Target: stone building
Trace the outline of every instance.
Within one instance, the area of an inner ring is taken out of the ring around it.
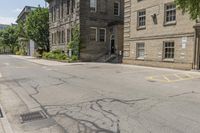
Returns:
[[[160,67],[164,67],[182,69],[200,69],[199,60],[199,50],[198,37],[196,33],[198,30],[198,25],[195,32],[194,26],[196,25],[196,22],[191,20],[189,15],[184,13],[176,8],[176,5],[173,0],[125,0],[125,6],[124,17],[125,15],[124,24],[124,53],[123,62],[129,64],[143,65]]]
[[[60,49],[66,52],[68,51],[67,46],[71,39],[72,30],[77,24],[80,28],[81,47],[80,52],[80,61],[107,61],[111,59],[119,59],[121,53],[123,49],[123,6],[124,0],[48,0],[49,4],[50,16],[50,40],[51,50]]]
[[[26,52],[26,54],[30,56],[34,56],[34,55],[36,48],[36,43],[34,41],[24,37],[22,37],[18,38],[18,39],[21,46],[21,48],[23,48]],[[29,6],[25,6],[18,16],[17,21],[15,22],[19,23],[23,23],[25,26],[25,22],[27,18],[27,17],[30,12],[35,10],[37,8],[35,7]]]

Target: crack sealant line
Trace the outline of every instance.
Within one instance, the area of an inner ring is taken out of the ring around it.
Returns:
[[[3,127],[4,132],[7,133],[13,133],[13,131],[11,127],[10,123],[9,123],[5,113],[3,110],[2,106],[0,105],[1,110],[3,115],[3,118],[0,119],[0,122]]]

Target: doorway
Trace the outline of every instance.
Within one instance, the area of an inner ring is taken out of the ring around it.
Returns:
[[[111,35],[111,52],[110,50],[111,54],[115,54],[115,36],[113,35]]]

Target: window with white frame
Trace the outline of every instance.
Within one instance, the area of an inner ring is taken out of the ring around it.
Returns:
[[[91,27],[90,30],[90,37],[89,35],[90,41],[97,41],[97,28],[93,27]]]
[[[144,10],[140,10],[142,11],[138,11],[138,28],[142,28],[146,26],[146,11]]]
[[[99,34],[100,38],[99,36],[100,42],[105,42],[106,40],[106,29],[102,28],[99,30]]]
[[[120,14],[120,3],[118,2],[114,2],[114,14],[115,16],[119,16]]]
[[[144,59],[145,51],[145,44],[143,43],[138,43],[136,44],[136,48],[137,52],[136,50],[137,55],[137,59]]]
[[[176,20],[176,4],[172,3],[170,4],[166,4],[165,7],[165,23],[175,22]]]
[[[97,8],[97,0],[90,0],[90,11],[92,12],[96,12]]]
[[[172,42],[164,42],[164,59],[173,59],[174,57],[175,47],[174,42],[170,41]]]

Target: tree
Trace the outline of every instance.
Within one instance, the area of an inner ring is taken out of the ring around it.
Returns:
[[[0,39],[2,44],[4,48],[4,50],[7,45],[10,49],[13,54],[14,52],[14,50],[17,45],[18,47],[18,43],[17,41],[18,37],[17,33],[16,26],[9,26],[9,27],[2,31],[1,31],[0,35]]]
[[[183,12],[186,12],[190,14],[191,18],[191,19],[196,20],[200,18],[200,0],[175,0],[176,3],[178,7],[179,8],[183,10]]]
[[[47,8],[40,8],[40,7],[33,11],[29,14],[25,23],[26,27],[26,32],[29,38],[33,40],[33,41],[37,43],[38,49],[39,49],[43,51],[47,51],[47,53],[50,49],[49,42],[49,12]]]
[[[23,21],[19,21],[17,25],[17,30],[18,38],[19,48],[17,52],[17,54],[23,55],[27,55],[28,47],[27,46],[29,43],[29,38],[26,32],[25,22]]]
[[[68,43],[67,48],[71,50],[72,50],[72,57],[76,59],[73,60],[77,60],[79,58],[80,46],[80,42],[81,44],[80,39],[80,27],[78,25],[74,25],[76,26],[72,29],[72,37],[70,42]]]

